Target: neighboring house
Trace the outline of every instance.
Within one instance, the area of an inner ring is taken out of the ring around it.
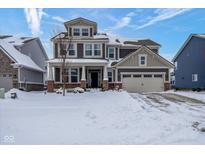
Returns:
[[[171,63],[159,55],[160,44],[157,43],[149,39],[134,40],[117,38],[109,36],[106,34],[98,33],[97,23],[83,18],[78,18],[64,23],[64,24],[67,31],[59,33],[51,39],[53,43],[54,58],[48,61],[48,91],[52,91],[62,86],[62,59],[60,55],[60,43],[66,50],[66,46],[68,46],[69,38],[72,38],[70,49],[67,53],[66,64],[66,88],[80,87],[85,88],[102,88],[105,90],[117,87],[122,88],[128,91],[132,92],[155,91],[162,91],[170,88],[170,82],[169,69],[174,67]]]
[[[205,62],[205,34],[191,34],[180,49],[173,59],[173,61],[175,64],[175,69],[174,73],[175,77],[175,88],[184,89],[200,88],[203,89],[205,88],[205,68],[204,70]]]
[[[5,36],[0,36],[0,88],[5,88],[7,92],[10,88],[16,88],[25,90],[29,91],[34,90],[42,90],[44,86],[44,81],[46,73],[46,60],[48,60],[48,58],[39,38],[26,37],[22,37],[18,38],[13,36],[9,36],[3,35]]]

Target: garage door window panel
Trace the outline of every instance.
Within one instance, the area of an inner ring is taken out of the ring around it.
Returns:
[[[131,75],[127,74],[125,74],[124,73],[123,78],[131,78]]]
[[[146,74],[145,73],[144,78],[152,78],[152,75],[150,74]]]
[[[133,78],[141,78],[143,76],[139,74],[135,74],[134,76],[133,74]]]
[[[160,74],[156,74],[155,73],[154,78],[162,78],[164,76]]]

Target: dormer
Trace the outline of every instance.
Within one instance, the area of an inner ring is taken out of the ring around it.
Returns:
[[[97,34],[97,23],[93,21],[87,20],[89,19],[81,18],[82,17],[78,18],[65,22],[64,24],[67,30],[68,34],[68,36],[77,37],[92,37]]]

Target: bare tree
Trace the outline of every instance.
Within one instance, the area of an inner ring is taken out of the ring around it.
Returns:
[[[66,58],[67,54],[70,49],[72,40],[72,37],[68,37],[68,42],[64,43],[63,41],[64,37],[65,39],[66,37],[65,33],[64,36],[60,36],[60,52],[61,58],[63,62],[62,63],[62,68],[61,66],[62,70],[62,74],[63,86],[63,96],[65,96],[66,82],[66,75],[67,77],[66,72],[67,74],[66,70],[66,66],[65,68],[66,64]]]
[[[66,69],[66,63],[67,65],[66,60],[67,54],[70,49],[72,41],[72,37],[68,36],[68,33],[61,32],[63,31],[60,27],[56,27],[56,28],[57,29],[53,30],[53,34],[55,34],[52,36],[56,36],[59,41],[60,45],[60,57],[62,61],[61,70],[62,70],[62,74],[63,90],[63,96],[65,96],[66,82],[66,77],[67,75],[66,72],[67,74]],[[65,40],[67,41],[64,41]]]

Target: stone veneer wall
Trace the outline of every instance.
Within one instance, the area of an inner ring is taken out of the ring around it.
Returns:
[[[0,48],[0,74],[11,74],[13,78],[13,86],[14,88],[18,88],[18,69],[12,67],[14,66],[10,65],[14,63]]]

